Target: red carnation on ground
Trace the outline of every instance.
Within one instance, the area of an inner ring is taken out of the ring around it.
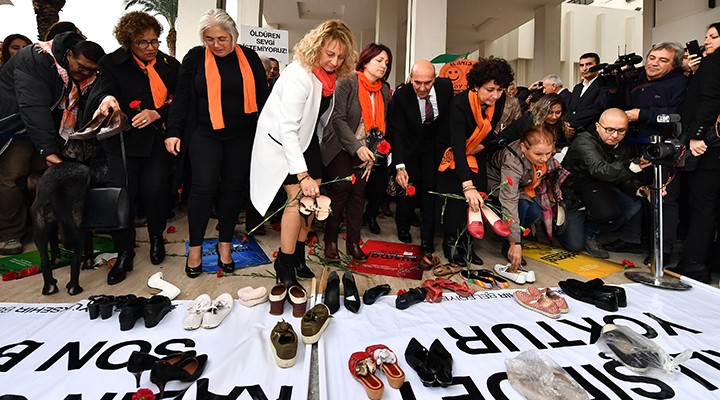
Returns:
[[[308,241],[308,246],[312,246],[316,243],[318,239],[317,236],[311,236]]]
[[[625,268],[634,268],[635,266],[635,265],[632,261],[625,259],[623,259],[621,265]]]
[[[176,230],[175,226],[172,225],[168,227],[166,231],[169,234],[175,233],[176,231]]]
[[[277,258],[278,254],[278,251],[274,251],[272,255],[273,258]]]
[[[308,251],[308,255],[313,255],[315,251],[315,249],[311,249]]]
[[[513,181],[511,177],[510,176],[506,176],[506,180],[508,184],[508,185],[513,186]]]
[[[391,146],[388,141],[383,140],[383,141],[379,143],[377,149],[378,153],[385,155],[386,155],[390,152],[391,148]]]
[[[363,245],[363,241],[364,240],[360,239],[358,244],[361,245]]]
[[[416,194],[416,190],[414,186],[408,186],[405,191],[407,196],[413,196]]]
[[[241,240],[243,243],[247,243],[249,239],[248,239],[247,235],[243,235]]]
[[[15,272],[11,271],[6,273],[2,276],[2,280],[5,281],[9,281],[13,280],[18,279],[18,274]]]
[[[280,222],[274,222],[272,226],[273,230],[277,232],[280,232],[281,228],[281,226]]]
[[[150,389],[144,388],[140,388],[137,392],[133,394],[131,400],[155,400],[156,398],[154,394]]]
[[[218,278],[222,278],[223,276],[223,272],[221,268],[219,268],[217,272],[217,276]]]
[[[141,101],[139,100],[134,100],[129,103],[129,107],[134,110],[139,111],[141,111],[140,108]]]

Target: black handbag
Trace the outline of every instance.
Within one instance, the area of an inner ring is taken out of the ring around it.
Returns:
[[[621,217],[623,211],[617,200],[611,183],[600,181],[595,181],[585,184],[581,191],[581,196],[589,218],[593,221],[601,224],[608,223]]]

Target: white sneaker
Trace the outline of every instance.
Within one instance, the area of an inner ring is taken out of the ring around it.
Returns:
[[[504,265],[500,264],[496,264],[494,267],[495,272],[499,275],[518,284],[526,284],[527,274],[522,272],[511,272],[509,271],[511,264]]]
[[[157,289],[162,291],[158,295],[166,296],[171,300],[175,299],[181,292],[179,288],[163,279],[163,272],[157,272],[149,277],[147,282],[147,286],[151,288]]]
[[[202,294],[195,299],[187,311],[183,321],[183,327],[187,330],[194,330],[199,328],[204,316],[211,305],[212,301],[208,294]]]
[[[210,308],[205,313],[202,318],[201,327],[210,329],[217,327],[227,316],[232,309],[234,301],[232,297],[229,293],[222,293],[219,297],[212,301]]]

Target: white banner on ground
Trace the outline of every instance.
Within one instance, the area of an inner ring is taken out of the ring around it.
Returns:
[[[271,57],[277,59],[281,66],[285,66],[289,63],[288,52],[288,31],[265,28],[261,28],[252,26],[241,25],[240,34],[240,40],[243,45],[252,49],[262,56]]]
[[[524,399],[507,381],[505,361],[526,350],[537,349],[554,360],[574,377],[594,399],[720,399],[720,309],[720,291],[703,285],[684,292],[652,288],[638,284],[625,285],[629,306],[616,312],[606,312],[591,305],[568,298],[570,312],[557,321],[521,307],[513,299],[511,290],[479,292],[469,300],[446,294],[440,304],[421,303],[401,312],[394,307],[395,296],[382,297],[372,306],[362,306],[357,315],[343,308],[337,312],[319,343],[320,389],[323,400],[367,398],[364,388],[349,372],[348,359],[353,352],[362,351],[369,345],[383,343],[395,352],[406,375],[406,381],[401,391],[391,388],[381,370],[376,373],[385,386],[383,399],[423,400],[442,399],[465,400],[500,399]],[[635,374],[616,362],[602,356],[595,343],[605,323],[625,325],[649,337],[673,356],[688,348],[694,350],[693,357],[683,364],[681,372],[673,378],[659,379]],[[413,336],[427,349],[438,338],[453,357],[453,385],[446,387],[424,387],[415,371],[405,362],[404,351]]]
[[[286,313],[281,316],[269,315],[269,302],[250,308],[243,307],[236,301],[232,311],[221,325],[214,329],[187,331],[182,328],[183,318],[192,301],[173,301],[175,308],[155,328],[146,329],[141,318],[132,330],[123,332],[119,330],[118,311],[109,319],[90,320],[86,311],[86,300],[75,304],[0,304],[0,397],[7,394],[23,396],[28,399],[128,399],[135,390],[135,377],[126,370],[126,363],[132,351],[139,350],[158,355],[172,351],[196,350],[198,354],[208,354],[208,360],[205,371],[196,383],[169,382],[166,387],[166,397],[191,400],[212,398],[245,399],[284,399],[303,400],[307,398],[311,347],[299,342],[296,366],[282,370],[276,365],[270,345],[270,331],[281,318],[291,323],[300,340],[300,319],[292,317],[290,306],[286,305]],[[141,386],[158,393],[157,387],[149,380],[150,374],[148,370],[142,374]]]

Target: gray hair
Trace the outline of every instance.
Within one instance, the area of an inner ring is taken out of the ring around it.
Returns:
[[[270,69],[272,68],[271,60],[272,59],[265,56],[260,56],[260,59],[266,72],[271,70]]]
[[[676,42],[661,42],[661,43],[653,45],[646,55],[646,60],[651,52],[664,49],[674,52],[673,61],[673,68],[678,68],[682,66],[684,57],[684,47]]]
[[[235,22],[226,11],[218,8],[210,9],[205,12],[200,19],[199,24],[199,29],[198,29],[200,37],[202,43],[204,43],[204,34],[206,30],[212,27],[218,27],[229,33],[232,39],[233,44],[237,43],[239,36],[237,26]]]
[[[549,84],[554,84],[560,88],[564,87],[563,86],[563,83],[559,76],[554,74],[550,74],[552,75],[548,75],[542,80],[551,83]]]

